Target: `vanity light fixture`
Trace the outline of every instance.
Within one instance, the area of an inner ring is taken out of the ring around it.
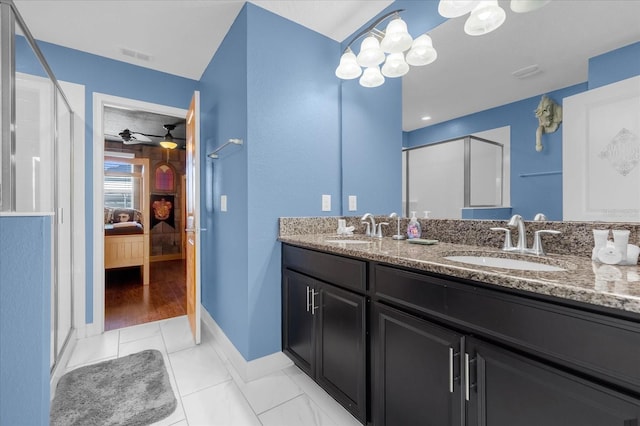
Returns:
[[[385,77],[394,78],[403,76],[410,70],[410,66],[424,66],[436,60],[438,54],[433,47],[431,38],[426,33],[413,40],[408,31],[406,23],[398,15],[405,9],[400,9],[391,12],[378,19],[371,25],[359,33],[349,42],[342,55],[335,73],[337,77],[345,80],[354,79],[360,77],[359,82],[363,87],[378,87],[384,83]],[[358,55],[352,51],[351,46],[363,37]],[[378,30],[376,26],[393,17],[387,25],[385,31]]]
[[[498,0],[439,0],[438,11],[441,16],[448,18],[455,18],[470,13],[470,15],[465,23],[464,28],[465,33],[472,36],[483,35],[495,30],[503,24],[506,19],[506,13],[498,4]],[[513,12],[520,13],[531,12],[544,6],[550,2],[550,0],[511,0],[510,7]]]

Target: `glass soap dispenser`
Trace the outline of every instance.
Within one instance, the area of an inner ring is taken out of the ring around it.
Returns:
[[[417,212],[413,211],[411,213],[411,217],[409,223],[407,227],[407,238],[410,239],[420,238],[421,236],[421,226],[416,217],[416,213]]]

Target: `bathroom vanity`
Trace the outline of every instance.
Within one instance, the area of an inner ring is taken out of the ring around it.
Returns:
[[[552,255],[539,257],[506,254],[497,249],[447,243],[425,246],[384,238],[353,237],[340,240],[325,234],[280,235],[282,244],[283,352],[364,424],[396,426],[402,425],[573,426],[631,426],[640,424],[640,267],[630,266],[600,269],[586,257]],[[520,258],[554,265],[564,270],[558,272],[528,271],[470,265],[445,258],[458,254]]]

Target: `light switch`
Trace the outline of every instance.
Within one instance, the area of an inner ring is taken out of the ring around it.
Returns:
[[[353,195],[350,195],[348,198],[348,210],[351,211],[356,211],[357,209],[357,196]]]
[[[331,195],[323,194],[322,197],[322,211],[331,211]]]
[[[221,208],[220,206],[221,212],[227,212],[227,195],[221,195],[220,200]]]

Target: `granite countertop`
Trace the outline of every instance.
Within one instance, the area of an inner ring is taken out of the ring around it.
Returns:
[[[433,245],[410,244],[406,240],[397,241],[387,237],[381,239],[369,238],[359,235],[348,237],[326,234],[308,234],[306,235],[280,235],[279,240],[287,244],[399,266],[497,285],[502,287],[519,290],[586,303],[633,313],[640,314],[640,266],[617,266],[600,264],[583,257],[550,254],[542,257],[504,252],[498,249],[449,243],[440,243]],[[561,267],[567,270],[559,272],[524,271],[501,268],[478,266],[447,260],[445,256],[458,256],[460,255],[488,255],[535,261]],[[332,239],[356,239],[369,241],[365,244],[333,243],[326,241]]]

